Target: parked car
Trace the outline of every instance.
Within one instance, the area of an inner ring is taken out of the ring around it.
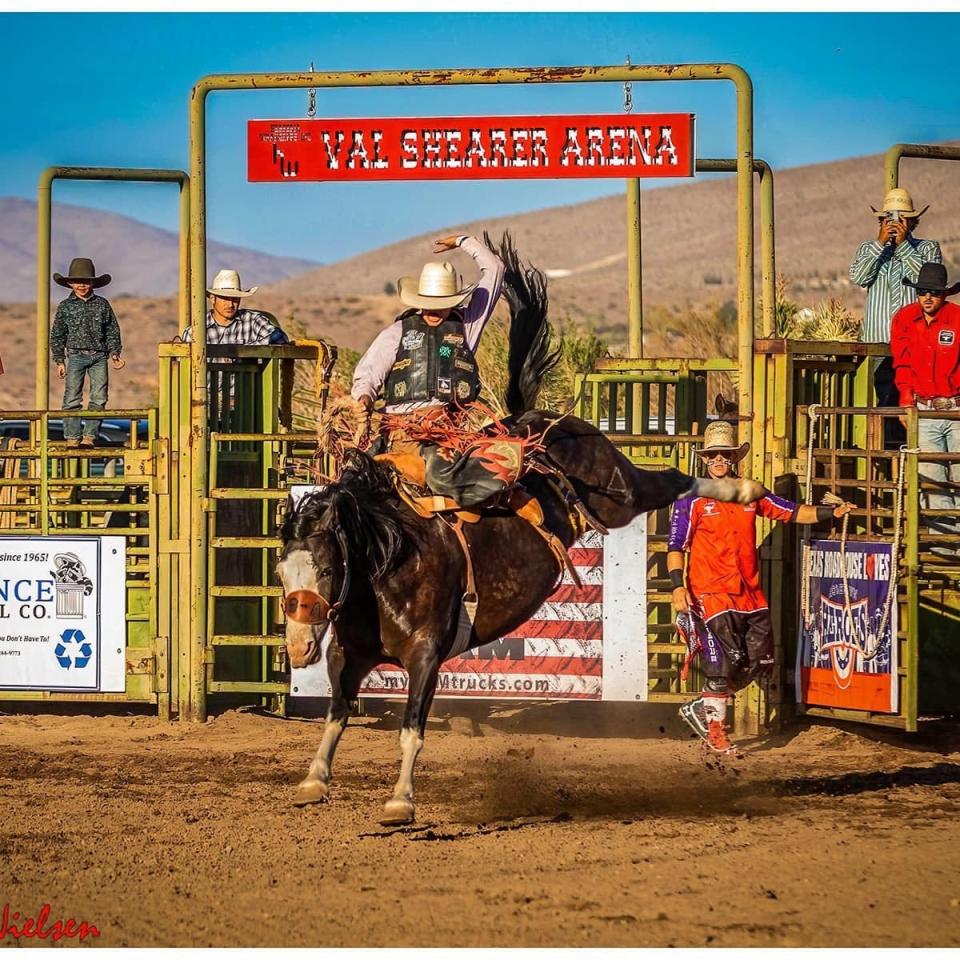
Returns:
[[[126,446],[129,440],[130,426],[130,419],[105,419],[100,422],[98,434],[98,446],[109,447]],[[0,419],[0,437],[14,437],[23,441],[30,440],[30,421],[23,419]],[[64,439],[62,419],[49,419],[48,424],[48,440],[61,443]],[[148,438],[148,425],[146,419],[138,419],[137,424],[138,440],[144,444]]]
[[[123,457],[112,456],[110,451],[129,445],[130,419],[113,418],[100,421],[96,451],[103,450],[103,457],[96,456],[89,459],[89,473],[90,477],[123,476]],[[29,442],[32,423],[25,419],[0,419],[0,469],[3,465],[2,451],[12,438],[23,444]],[[63,443],[63,419],[48,419],[48,440],[57,443]],[[29,461],[23,458],[17,465],[9,464],[6,471],[0,471],[10,477],[28,475]],[[146,420],[137,420],[138,442],[146,444],[148,437],[148,425]],[[20,468],[15,474],[10,472],[11,467],[15,471]]]

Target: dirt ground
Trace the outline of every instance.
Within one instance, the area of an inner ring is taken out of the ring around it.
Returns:
[[[289,800],[319,741],[322,721],[283,720],[251,711],[231,711],[202,726],[172,725],[147,716],[0,716],[0,906],[33,917],[49,902],[53,918],[85,920],[101,929],[98,946],[406,946],[957,946],[960,936],[960,724],[938,723],[916,736],[812,725],[749,746],[742,758],[719,762],[685,734],[672,712],[649,707],[618,713],[596,704],[474,707],[471,717],[436,704],[417,778],[418,823],[412,827],[387,830],[376,821],[397,772],[396,716],[388,709],[357,719],[340,743],[332,803],[296,810]]]

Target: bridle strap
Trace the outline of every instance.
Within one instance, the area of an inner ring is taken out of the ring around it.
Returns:
[[[346,536],[338,524],[334,531],[341,549],[342,563],[342,582],[340,594],[337,600],[330,608],[328,618],[332,623],[336,620],[340,610],[346,601],[350,586],[350,569]]]
[[[350,586],[350,571],[346,537],[339,525],[334,531],[341,549],[343,571],[342,586],[337,600],[332,604],[320,593],[304,590],[294,591],[284,596],[284,609],[288,620],[313,625],[336,621],[343,606],[346,601]]]

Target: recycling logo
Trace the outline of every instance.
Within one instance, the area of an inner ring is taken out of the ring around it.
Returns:
[[[86,639],[82,629],[66,629],[61,635],[60,641],[55,645],[54,652],[59,665],[63,668],[68,670],[72,667],[78,669],[86,667],[92,656],[92,646]]]

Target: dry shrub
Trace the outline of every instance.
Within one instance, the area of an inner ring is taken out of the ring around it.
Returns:
[[[294,379],[292,399],[292,426],[294,430],[311,431],[315,429],[320,413],[317,362],[294,361]],[[349,395],[353,373],[360,356],[359,352],[343,347],[337,347],[337,360],[330,376],[330,396],[334,399]],[[288,315],[281,325],[291,341],[321,339],[308,330],[305,324],[293,315]]]
[[[787,338],[800,309],[798,305],[788,297],[788,293],[791,282],[789,278],[778,272],[775,282],[775,316],[774,335],[779,338]]]
[[[538,402],[538,407],[565,412],[575,402],[575,383],[577,374],[592,371],[599,358],[608,355],[608,345],[588,327],[580,327],[566,317],[552,332],[551,349],[560,349],[560,359],[547,375],[542,386]],[[508,378],[509,320],[498,312],[488,323],[480,342],[477,353],[483,390],[483,398],[497,413],[506,414],[504,405]]]
[[[856,341],[859,337],[859,322],[847,307],[843,301],[837,298],[831,298],[816,304],[813,309],[814,317],[813,334],[810,339],[829,341]]]
[[[859,337],[859,322],[843,302],[835,297],[819,302],[812,307],[799,308],[780,334],[784,339],[818,341],[856,341]]]

